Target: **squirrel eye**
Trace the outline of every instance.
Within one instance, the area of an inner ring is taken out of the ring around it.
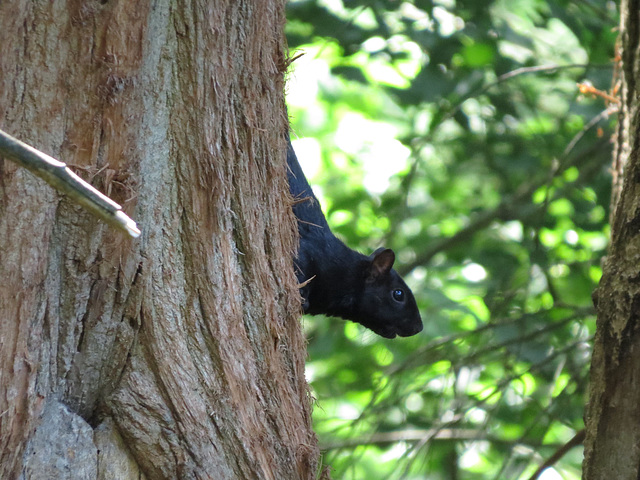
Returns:
[[[393,299],[399,302],[403,302],[405,298],[405,294],[403,290],[401,289],[394,289],[392,293]]]

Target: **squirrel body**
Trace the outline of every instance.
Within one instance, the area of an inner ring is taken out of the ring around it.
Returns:
[[[300,166],[290,141],[289,140],[287,155],[289,190],[294,199],[293,211],[297,218],[300,241],[295,266],[303,302],[304,312],[312,315],[323,314],[357,322],[386,338],[415,335],[424,328],[413,293],[397,272],[392,267],[396,256],[391,249],[380,248],[368,256],[349,248],[332,233],[318,202]]]

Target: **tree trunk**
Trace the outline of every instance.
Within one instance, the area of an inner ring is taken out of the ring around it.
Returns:
[[[85,179],[120,203],[143,231],[139,240],[131,240],[96,220],[29,173],[0,158],[0,478],[134,478],[299,479],[315,478],[319,453],[310,420],[310,402],[304,375],[305,342],[297,320],[301,305],[292,266],[296,230],[286,183],[285,138],[287,123],[283,96],[283,74],[287,67],[283,0],[126,2],[121,0],[36,2],[18,0],[0,3],[0,129],[72,165]]]
[[[614,156],[614,189],[612,208],[611,244],[609,254],[604,264],[603,277],[594,296],[598,317],[591,371],[590,397],[586,415],[586,434],[583,479],[638,479],[640,463],[640,282],[640,239],[638,228],[640,224],[640,148],[638,96],[638,83],[640,68],[640,24],[639,20],[640,4],[637,0],[623,0],[621,6],[621,54],[620,85],[621,101]]]

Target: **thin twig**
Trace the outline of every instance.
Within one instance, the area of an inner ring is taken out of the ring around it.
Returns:
[[[480,213],[465,227],[450,237],[443,238],[434,242],[424,251],[417,255],[413,261],[397,269],[398,273],[405,275],[417,267],[425,265],[438,253],[446,250],[468,239],[491,224],[495,220],[515,218],[513,212],[518,209],[514,207],[530,197],[537,189],[549,182],[548,175],[541,179],[537,179],[527,184],[523,184],[514,194],[507,196],[494,208]],[[552,176],[556,176],[565,171],[570,167],[575,165],[585,158],[589,159],[593,148],[568,161],[568,154],[583,136],[585,131],[592,128],[611,113],[611,109],[607,109],[595,117],[578,133],[574,137],[563,153],[564,158],[552,169]],[[594,148],[599,148],[598,144]]]
[[[520,443],[511,439],[507,439],[496,436],[488,435],[486,431],[475,429],[453,428],[434,428],[430,429],[408,429],[386,432],[379,432],[359,438],[348,438],[331,442],[319,444],[322,451],[350,448],[354,448],[369,445],[384,445],[399,442],[417,442],[422,440],[427,437],[434,441],[485,441],[502,445],[511,445]],[[544,444],[545,447],[554,446],[559,448],[565,445],[552,445]],[[543,446],[542,444],[536,445],[528,443],[527,446]]]
[[[575,447],[582,444],[585,438],[585,429],[582,429],[568,442],[562,446],[548,459],[536,470],[529,480],[537,480],[542,473],[548,468],[555,464],[559,460],[570,450]]]
[[[0,155],[12,160],[44,180],[61,193],[65,194],[78,204],[106,223],[127,233],[133,238],[137,238],[141,233],[134,221],[123,212],[121,206],[83,180],[67,167],[67,165],[43,153],[0,130]]]

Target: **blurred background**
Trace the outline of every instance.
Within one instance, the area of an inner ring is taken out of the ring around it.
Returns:
[[[292,65],[286,86],[294,148],[335,233],[351,247],[367,254],[384,244],[397,252],[396,268],[413,288],[424,322],[425,330],[415,337],[385,340],[353,323],[319,317],[303,319],[309,342],[307,373],[315,399],[314,426],[334,479],[526,479],[582,429],[595,316],[590,296],[601,275],[600,262],[607,249],[611,181],[609,170],[615,109],[617,3],[598,0],[455,0],[427,1],[290,0],[287,33],[292,56],[302,54]],[[546,480],[581,478],[582,445],[572,449],[539,477]]]

